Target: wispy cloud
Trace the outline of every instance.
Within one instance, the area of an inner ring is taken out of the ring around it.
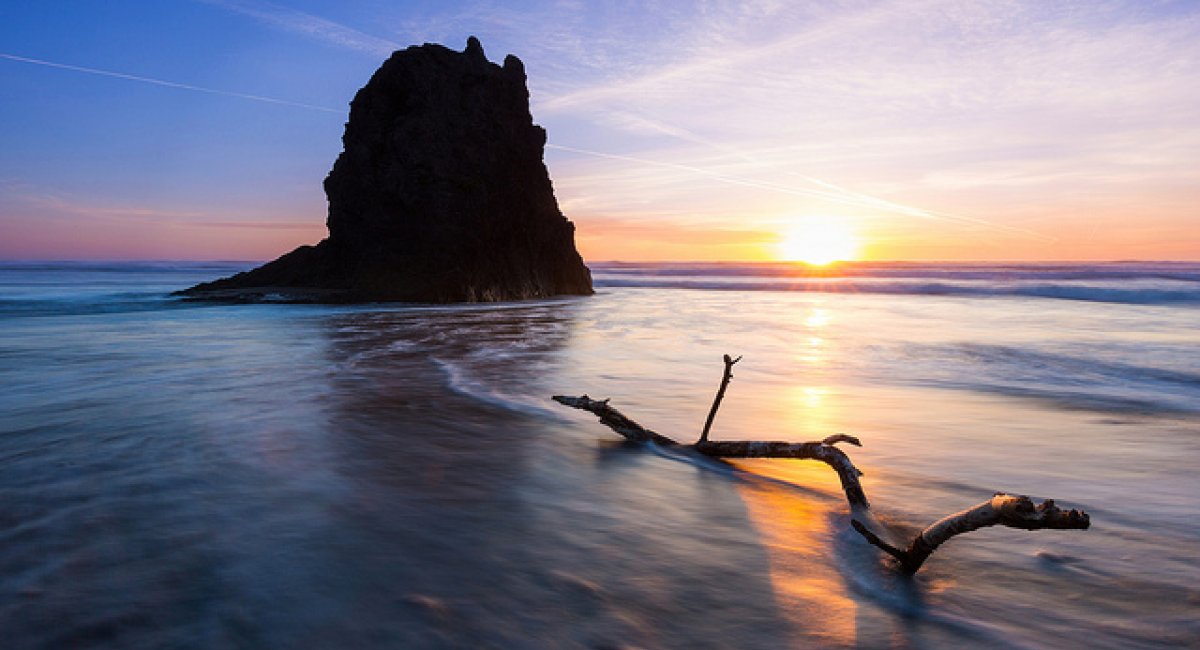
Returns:
[[[1004,234],[1003,243],[1069,246],[1072,230],[1059,225],[1070,213],[1111,223],[1130,208],[1163,220],[1189,218],[1180,201],[1185,180],[1200,166],[1200,124],[1195,109],[1200,99],[1200,12],[1182,3],[1149,5],[1119,0],[1097,3],[978,2],[867,3],[850,1],[833,5],[786,3],[742,9],[714,0],[675,33],[659,37],[674,48],[601,80],[583,80],[547,99],[534,98],[534,109],[557,146],[589,151],[593,162],[559,158],[556,180],[565,204],[579,206],[585,215],[634,215],[648,200],[673,201],[706,215],[801,214],[822,209],[860,219],[891,218],[888,229],[931,238],[948,236],[929,222],[956,223],[966,249],[981,243],[986,232]],[[616,196],[640,197],[620,204]]]
[[[1053,237],[1025,228],[1015,227],[967,216],[927,210],[891,201],[859,192],[855,192],[831,183],[807,175],[797,175],[799,179],[807,183],[811,187],[802,187],[735,175],[686,164],[653,160],[637,157],[592,151],[562,145],[548,144],[546,148],[640,165],[661,168],[726,184],[751,188],[798,197],[816,199],[823,202],[918,218],[946,221],[1013,233],[1053,242]]]
[[[527,63],[533,116],[550,134],[547,158],[563,210],[582,224],[646,223],[647,238],[676,229],[699,241],[701,233],[783,230],[789,220],[812,213],[848,219],[879,241],[905,244],[888,255],[1007,256],[1016,251],[1062,259],[1134,239],[1131,229],[1157,237],[1166,252],[1183,250],[1178,242],[1193,241],[1200,191],[1195,171],[1200,165],[1200,6],[1186,0],[1064,0],[1050,3],[1033,0],[840,0],[832,2],[772,0],[615,0],[603,3],[568,0],[529,0],[518,7],[502,0],[465,0],[437,3],[288,3],[284,0],[193,0],[258,29],[255,52],[287,52],[287,60],[255,59],[253,65],[358,75],[368,54],[376,60],[403,45],[429,41],[460,47],[469,33],[479,36],[494,61],[511,51]],[[161,72],[163,79],[67,63],[73,55],[45,53],[46,59],[0,54],[0,65],[27,64],[345,115],[346,110],[276,99],[296,91],[271,90],[264,96],[178,83],[190,74]],[[204,83],[240,88],[248,66],[229,66]],[[215,47],[202,56],[245,45],[198,33],[180,33]],[[273,78],[278,83],[312,84],[312,75]],[[207,214],[193,217],[231,225],[242,220]],[[330,46],[295,49],[294,36]],[[346,98],[332,93],[315,102],[336,105]],[[320,86],[345,90],[359,78]],[[598,238],[581,226],[579,235],[598,247]],[[637,228],[622,227],[624,239],[637,238]],[[155,15],[171,15],[170,2]]]
[[[773,67],[788,61],[787,55],[801,48],[836,41],[855,31],[882,23],[897,11],[896,4],[882,3],[861,11],[848,11],[821,22],[805,24],[787,15],[783,5],[758,4],[759,14],[735,3],[715,3],[683,28],[683,33],[662,40],[680,44],[673,48],[676,58],[631,77],[619,78],[605,84],[593,85],[540,102],[540,110],[555,111],[577,107],[673,94],[682,88],[697,90],[715,85],[745,86],[760,79]],[[762,43],[760,31],[775,19],[785,19],[795,32]]]
[[[198,0],[203,3],[221,7],[234,12],[254,18],[274,27],[306,36],[337,46],[378,56],[385,57],[401,46],[395,42],[368,34],[348,26],[314,15],[272,3],[249,0]]]
[[[269,97],[211,88],[114,71],[62,63],[4,53],[0,53],[0,58],[16,62],[36,65],[89,74],[161,86],[171,88],[267,103],[330,113],[344,113],[345,109],[338,109]]]

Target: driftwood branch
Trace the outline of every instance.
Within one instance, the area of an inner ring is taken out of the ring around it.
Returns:
[[[839,433],[831,435],[820,441],[824,444],[829,445],[833,445],[841,442],[845,442],[854,446],[861,447],[862,445],[861,441],[856,437],[851,435]]]
[[[855,467],[847,455],[835,446],[822,442],[797,443],[752,441],[709,441],[698,443],[692,446],[696,451],[709,456],[721,458],[784,458],[817,460],[825,463],[837,472],[848,503],[853,507],[870,507],[859,480],[862,472]]]
[[[553,396],[552,399],[567,406],[588,411],[598,416],[601,422],[629,440],[637,442],[653,442],[661,446],[678,446],[677,442],[642,426],[609,405],[609,400],[594,400],[585,394],[579,397],[561,396]]]
[[[609,400],[596,400],[584,395],[579,397],[563,396],[553,396],[554,400],[562,404],[590,412],[598,416],[601,422],[629,440],[639,442],[653,442],[661,446],[686,448],[714,458],[781,458],[818,460],[827,464],[837,472],[848,502],[854,507],[870,507],[858,478],[863,474],[853,465],[848,456],[833,444],[839,442],[861,445],[857,438],[843,434],[832,435],[824,441],[801,443],[749,441],[713,441],[699,442],[693,445],[682,445],[671,439],[642,426],[609,405]]]
[[[732,366],[742,359],[741,355],[734,360],[729,354],[723,355],[724,369],[723,376],[718,390],[706,419],[699,441],[701,443],[706,442],[713,422],[729,383],[732,378]]]
[[[1074,510],[1065,511],[1057,507],[1051,498],[1037,505],[1029,497],[998,493],[990,500],[968,509],[948,516],[932,524],[916,536],[906,549],[901,550],[883,540],[855,518],[851,525],[869,542],[896,558],[903,573],[912,574],[919,570],[931,553],[954,536],[990,526],[999,525],[1028,530],[1053,529],[1073,529],[1086,530],[1090,525],[1090,518],[1085,512]]]
[[[713,458],[785,458],[820,460],[837,472],[844,492],[852,510],[866,520],[874,521],[867,498],[859,481],[862,472],[855,467],[848,456],[834,445],[842,442],[861,447],[860,439],[846,434],[834,434],[818,442],[797,443],[766,441],[709,441],[708,433],[732,375],[732,366],[741,360],[725,355],[723,378],[711,408],[699,441],[692,445],[682,445],[672,439],[642,426],[608,404],[609,400],[594,400],[587,396],[553,396],[554,401],[598,415],[601,422],[629,440],[639,442],[652,442],[660,446],[684,448]],[[1029,530],[1052,529],[1087,529],[1091,522],[1086,512],[1076,510],[1062,511],[1049,499],[1035,505],[1029,497],[998,493],[988,501],[935,522],[915,537],[906,549],[901,549],[884,540],[858,518],[852,518],[851,524],[866,540],[894,557],[903,572],[910,575],[918,571],[933,551],[954,536],[984,527],[999,525]]]

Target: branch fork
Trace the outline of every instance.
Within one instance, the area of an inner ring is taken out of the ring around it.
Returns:
[[[713,458],[785,458],[818,460],[827,464],[838,474],[845,495],[853,513],[872,520],[869,503],[859,480],[862,473],[836,445],[840,443],[861,447],[860,439],[840,432],[817,442],[795,443],[776,441],[709,441],[708,434],[732,376],[732,367],[743,358],[723,355],[724,369],[722,379],[698,441],[691,445],[683,445],[668,437],[642,426],[610,405],[608,400],[595,400],[587,396],[552,396],[553,400],[570,407],[587,411],[597,415],[602,423],[630,441],[651,442],[663,447],[685,448]],[[1061,510],[1050,498],[1037,505],[1027,496],[996,493],[990,500],[940,519],[920,532],[905,549],[901,549],[887,542],[856,517],[851,520],[851,526],[870,543],[895,558],[901,572],[910,575],[916,573],[935,550],[955,536],[985,527],[999,525],[1028,530],[1057,529],[1086,529],[1091,525],[1088,514],[1078,510]]]
[[[1037,505],[1028,496],[997,493],[990,500],[963,511],[947,516],[931,525],[915,536],[906,549],[900,549],[883,540],[857,519],[851,519],[852,527],[870,543],[878,547],[896,559],[902,572],[911,575],[918,571],[935,549],[955,536],[984,527],[999,525],[1028,530],[1053,529],[1072,529],[1087,530],[1090,525],[1090,518],[1087,513],[1074,509],[1067,511],[1058,508],[1051,498]]]

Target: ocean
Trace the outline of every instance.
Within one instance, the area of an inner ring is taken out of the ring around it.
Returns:
[[[1103,264],[859,263],[816,269],[786,264],[592,264],[596,296],[477,305],[219,305],[181,301],[170,292],[251,267],[242,263],[2,263],[0,275],[0,644],[5,648],[732,648],[842,647],[1153,648],[1200,646],[1200,263]],[[847,447],[879,519],[899,531],[912,531],[1002,491],[1050,499],[1091,513],[1088,531],[1024,531],[997,526],[958,537],[935,552],[915,578],[903,578],[853,531],[836,475],[820,462],[779,460],[718,462],[625,442],[589,415],[554,404],[554,393],[608,398],[629,417],[682,442],[697,438],[721,376],[725,353],[740,356],[711,438],[812,441],[840,431],[861,437],[863,448]]]

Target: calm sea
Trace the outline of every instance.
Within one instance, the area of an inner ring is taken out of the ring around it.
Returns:
[[[929,647],[1153,648],[1200,645],[1200,265],[1131,263],[1090,265],[856,264],[816,273],[786,265],[597,264],[595,297],[469,306],[204,305],[178,301],[169,292],[247,268],[244,264],[9,264],[0,268],[0,646],[6,648],[636,648]],[[1089,531],[986,529],[956,539],[937,551],[914,580],[901,579],[851,529],[835,475],[822,464],[802,461],[710,462],[625,444],[587,414],[557,406],[551,394],[605,396],[633,419],[683,441],[697,436],[719,380],[723,353],[743,356],[714,427],[713,438],[811,440],[836,432],[856,433],[865,447],[850,450],[878,515],[897,529],[913,529],[1005,490],[1050,498],[1093,515]]]

